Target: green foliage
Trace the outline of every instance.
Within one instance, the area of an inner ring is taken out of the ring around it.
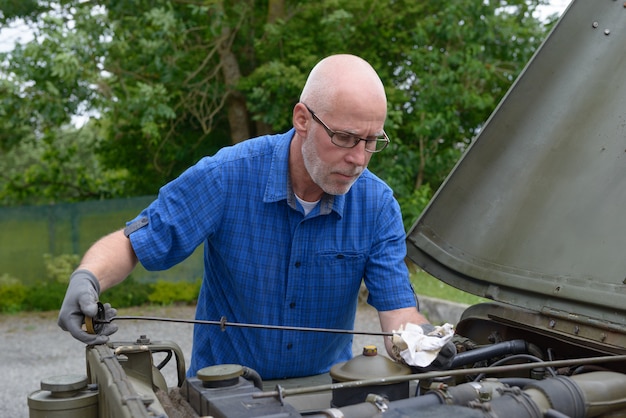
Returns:
[[[46,277],[34,284],[26,287],[27,291],[27,295],[20,309],[31,311],[39,311],[58,310],[62,303],[71,273],[75,270],[80,260],[79,256],[74,254],[64,254],[57,256],[53,256],[50,254],[44,254],[43,256],[46,273]]]
[[[386,130],[392,141],[388,149],[373,157],[369,167],[392,186],[403,210],[405,227],[409,228],[550,29],[532,17],[534,9],[544,0],[510,0],[490,3],[471,0],[444,0],[435,2],[352,0],[326,0],[311,2],[285,0],[279,10],[269,6],[275,3],[244,0],[193,3],[167,0],[65,1],[29,0],[3,2],[0,22],[10,25],[20,17],[33,29],[34,40],[0,56],[0,205],[38,204],[151,194],[201,157],[235,141],[234,132],[242,127],[254,134],[280,131],[290,127],[292,107],[311,67],[323,57],[335,53],[355,53],[372,63],[386,86],[389,105]],[[188,301],[194,290],[170,290],[167,285],[139,283],[131,278],[103,294],[116,306],[123,307],[149,302],[168,303],[179,296]],[[66,266],[62,260],[52,261],[51,279],[28,290],[28,306],[59,307]],[[25,304],[18,284],[4,285],[13,310]],[[71,123],[74,115],[92,116],[90,121],[79,129]]]
[[[26,300],[23,306],[23,310],[32,311],[43,311],[58,310],[62,304],[66,289],[67,289],[67,283],[52,281],[43,281],[30,286],[29,286]]]
[[[195,304],[199,293],[200,281],[194,282],[171,282],[159,281],[155,284],[137,282],[131,275],[120,284],[104,292],[100,296],[101,301],[109,303],[116,308],[124,308],[149,304],[168,305],[176,303]],[[67,282],[44,280],[32,286],[23,285],[19,280],[5,274],[0,276],[0,312],[7,313],[13,313],[21,311],[55,311],[59,309],[63,301],[67,287]]]
[[[44,262],[48,276],[31,286],[23,285],[20,280],[7,274],[0,275],[0,312],[15,313],[23,310],[32,311],[41,311],[58,310],[62,304],[71,274],[76,268],[80,260],[78,255],[66,254],[55,256],[44,254]],[[130,276],[121,283],[107,290],[100,295],[101,301],[110,303],[114,308],[122,308],[149,304],[168,305],[174,303],[194,304],[197,300],[202,280],[191,282],[182,281],[178,282],[157,281],[155,284],[139,282]]]
[[[149,301],[152,303],[162,305],[168,305],[174,303],[184,303],[191,304],[196,303],[200,289],[201,281],[191,282],[175,282],[157,281],[149,297]]]
[[[306,74],[294,65],[289,65],[276,61],[271,61],[257,67],[255,71],[247,77],[243,78],[239,84],[239,88],[245,92],[248,100],[248,109],[253,113],[253,119],[258,120],[278,131],[291,129],[291,120],[285,117],[285,109],[290,109],[297,103],[300,92],[306,80]]]
[[[419,270],[412,273],[411,277],[411,281],[418,296],[426,296],[449,301],[470,305],[486,302],[489,300],[471,294],[455,288],[435,278],[422,270]]]
[[[408,231],[418,218],[421,213],[428,203],[432,195],[429,185],[425,185],[407,194],[402,195],[398,198],[398,202],[403,210],[403,219],[405,230]]]
[[[98,157],[93,151],[102,142],[96,124],[90,124],[79,129],[69,127],[55,130],[55,135],[51,135],[45,140],[30,138],[24,138],[5,153],[0,153],[0,205],[35,204],[46,204],[123,196],[124,182],[127,176],[125,170],[103,169]]]
[[[25,172],[24,181],[15,174],[4,181],[9,185],[4,201],[51,199],[83,200],[110,196],[151,194],[201,157],[238,140],[234,132],[267,133],[289,128],[292,108],[310,68],[323,57],[335,53],[356,53],[371,62],[385,83],[389,101],[388,131],[393,145],[372,159],[369,167],[393,187],[408,218],[413,218],[424,197],[436,190],[547,33],[548,27],[533,17],[533,11],[544,0],[509,0],[502,2],[478,2],[474,0],[449,0],[434,2],[353,0],[304,2],[297,0],[277,2],[282,8],[269,7],[275,3],[246,0],[205,2],[200,4],[167,0],[97,0],[89,2],[70,0],[61,2],[29,1],[8,9],[7,23],[20,16],[33,26],[36,40],[0,56],[0,149],[8,150],[22,144],[38,150],[13,173]],[[62,139],[73,114],[90,114],[100,118],[93,147],[73,146],[79,137]],[[97,158],[86,158],[83,150],[97,151]],[[3,187],[0,179],[0,204]]]
[[[2,274],[0,277],[0,312],[6,312],[13,313],[21,310],[28,295],[28,290],[19,280],[6,274]]]
[[[427,185],[432,192],[437,189],[524,65],[534,52],[545,28],[531,17],[530,12],[537,4],[520,1],[507,2],[509,7],[503,10],[501,3],[461,0],[445,2],[401,2],[403,11],[395,17],[389,14],[394,11],[381,10],[382,29],[393,34],[394,41],[387,43],[384,37],[368,50],[377,49],[381,51],[378,60],[395,64],[381,67],[383,80],[394,87],[389,90],[390,107],[388,132],[396,148],[377,155],[371,164],[372,169],[393,185],[399,200],[410,203],[416,190]],[[402,209],[412,217],[415,208],[403,204]],[[411,17],[416,23],[407,31]]]
[[[41,311],[58,310],[62,303],[71,273],[74,271],[80,260],[78,255],[72,254],[64,254],[57,256],[53,256],[49,254],[44,254],[43,258],[47,276],[43,279],[32,285],[28,286],[23,286],[26,291],[26,296],[20,305],[19,310],[35,311]]]
[[[72,273],[77,267],[80,261],[80,256],[76,254],[64,254],[57,256],[53,256],[50,254],[44,254],[43,256],[48,280],[52,282],[61,283],[65,285],[69,284],[69,279]]]
[[[110,303],[114,308],[120,308],[143,305],[148,302],[153,289],[153,285],[149,283],[140,283],[131,276],[130,276],[121,283],[103,292],[100,296],[101,301]]]

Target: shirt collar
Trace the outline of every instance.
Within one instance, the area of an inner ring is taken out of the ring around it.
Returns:
[[[296,200],[291,183],[289,172],[289,154],[290,146],[295,134],[295,129],[292,129],[287,132],[278,136],[274,149],[263,201],[267,203],[285,200],[293,210],[297,208]],[[337,213],[339,217],[342,217],[345,203],[345,195],[338,195],[336,196],[324,194],[320,202],[319,211],[319,215],[326,215],[333,211]]]

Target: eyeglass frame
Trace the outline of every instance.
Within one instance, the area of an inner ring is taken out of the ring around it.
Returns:
[[[354,148],[362,141],[366,142],[365,150],[370,153],[377,153],[385,149],[390,144],[390,140],[385,131],[382,131],[382,138],[378,137],[375,139],[362,138],[356,135],[343,131],[335,131],[328,127],[328,125],[321,120],[313,110],[309,108],[309,106],[304,103],[302,103],[311,114],[313,120],[320,124],[324,129],[330,138],[331,141],[335,146],[346,149],[350,149]],[[333,141],[334,136],[338,134],[345,135],[354,138],[354,144],[350,146],[339,145]],[[367,144],[373,142],[385,144],[381,148],[372,150],[367,148]]]

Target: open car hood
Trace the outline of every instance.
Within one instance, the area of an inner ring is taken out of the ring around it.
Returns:
[[[435,277],[457,288],[492,300],[538,312],[580,316],[588,321],[620,327],[626,324],[626,8],[621,1],[575,1],[555,27],[407,235],[408,257]]]

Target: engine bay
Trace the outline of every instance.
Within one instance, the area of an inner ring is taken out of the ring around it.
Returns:
[[[195,378],[184,378],[184,359],[174,342],[153,342],[146,338],[131,342],[120,342],[87,348],[87,372],[90,381],[107,394],[102,399],[112,399],[111,393],[116,392],[114,407],[98,404],[99,416],[125,416],[119,405],[136,408],[130,416],[183,417],[411,417],[452,416],[465,417],[626,417],[626,354],[622,348],[608,343],[622,338],[606,327],[595,328],[577,318],[561,319],[504,305],[488,303],[471,306],[463,313],[453,340],[458,351],[449,370],[418,372],[377,353],[375,346],[366,346],[362,354],[322,375],[305,378],[265,381],[253,370],[241,365],[217,365],[200,370]],[[174,358],[179,369],[177,386],[169,387],[158,370]],[[157,365],[155,359],[164,354],[166,358]],[[590,342],[588,335],[596,335],[598,342]]]

